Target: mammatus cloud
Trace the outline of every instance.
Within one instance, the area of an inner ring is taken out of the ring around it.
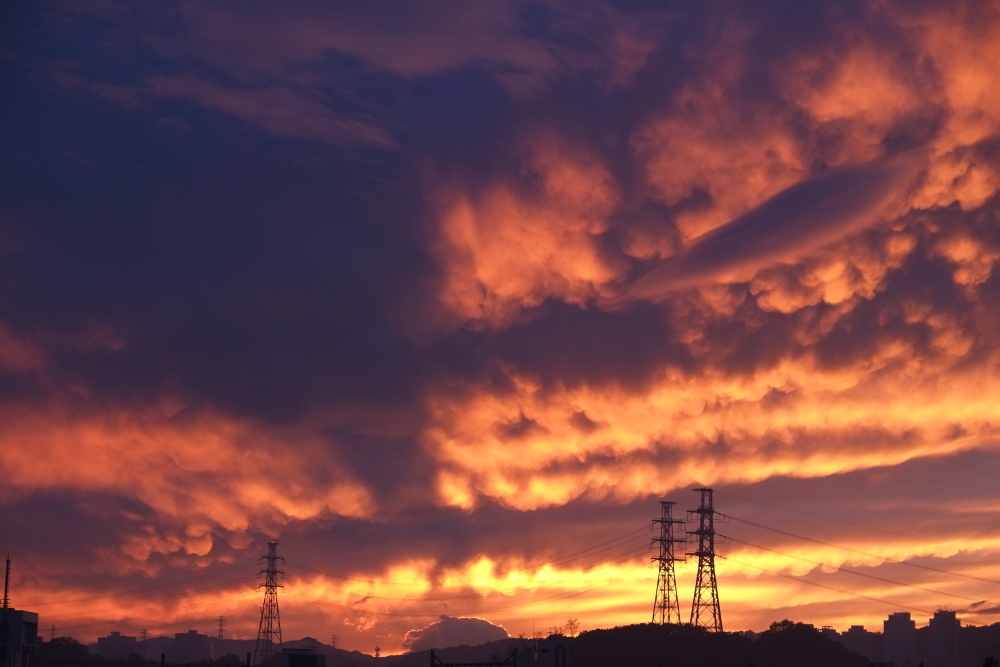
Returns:
[[[580,212],[550,208],[557,199],[504,181],[462,195],[450,182],[442,186],[446,206],[441,217],[442,259],[447,270],[442,299],[452,311],[472,322],[510,323],[513,312],[536,306],[548,297],[581,304],[629,286],[630,264],[673,257],[683,247],[676,239],[725,239],[705,233],[740,218],[738,227],[761,224],[750,212],[785,190],[761,215],[787,221],[791,237],[815,249],[865,225],[894,220],[908,211],[952,205],[979,207],[997,190],[996,164],[973,147],[997,133],[999,120],[984,97],[991,76],[968,59],[944,52],[940,42],[953,43],[955,31],[970,30],[970,52],[989,51],[996,18],[974,28],[976,11],[962,4],[945,27],[892,6],[876,9],[899,30],[881,46],[868,25],[844,24],[844,35],[808,45],[791,44],[750,67],[756,39],[764,39],[771,25],[728,25],[717,48],[676,91],[666,108],[649,110],[654,118],[633,129],[627,149],[644,178],[633,183],[634,171],[616,170],[597,157],[607,149],[578,139],[568,149],[558,119],[535,121],[523,138],[522,169],[547,184],[570,177],[600,202],[577,197]],[[615,222],[629,219],[643,197],[667,207],[657,224],[636,227]],[[739,264],[731,249],[727,258],[714,256],[715,244],[708,244],[686,269],[694,281],[712,279],[700,266],[710,253],[710,262]],[[538,159],[538,146],[561,146],[562,163]],[[901,56],[903,46],[935,63],[937,68],[914,68],[915,55]],[[824,193],[823,181],[831,190],[825,205],[809,206],[807,192]],[[801,207],[791,216],[775,216],[779,206],[793,206],[797,193]],[[494,265],[517,267],[514,278],[499,277]],[[567,251],[550,260],[551,238]],[[738,274],[718,277],[737,283],[753,276]],[[652,275],[675,272],[678,261]],[[505,203],[492,198],[497,190],[507,192]],[[633,289],[643,289],[657,279],[651,277]],[[907,158],[900,152],[923,146]],[[900,170],[893,180],[888,163]],[[517,257],[504,265],[504,252]],[[968,106],[982,104],[975,113]]]
[[[602,285],[625,277],[626,262],[614,262],[598,241],[598,237],[609,229],[608,219],[616,209],[620,197],[610,171],[593,156],[567,150],[543,138],[526,143],[526,169],[536,182],[526,192],[515,183],[499,183],[471,196],[460,194],[442,194],[441,237],[438,250],[442,257],[444,283],[441,296],[444,307],[461,318],[488,325],[501,325],[522,309],[538,306],[547,298],[557,298],[568,303],[584,304],[595,296]]]
[[[2,411],[5,424],[0,461],[10,477],[2,498],[9,502],[28,490],[36,492],[71,490],[81,493],[113,493],[131,497],[153,516],[136,520],[136,532],[119,545],[120,555],[114,559],[116,568],[127,570],[144,565],[153,554],[185,553],[202,556],[212,551],[214,540],[231,533],[238,544],[244,541],[241,535],[253,527],[268,526],[273,530],[291,520],[325,515],[362,516],[372,512],[369,492],[359,483],[343,477],[343,469],[327,460],[321,440],[309,445],[302,439],[296,456],[276,449],[275,444],[289,441],[294,435],[262,431],[249,424],[210,414],[184,414],[181,405],[167,403],[149,410],[85,415],[75,414],[71,406],[54,407],[43,413],[14,408]],[[269,490],[273,479],[297,480],[277,494]],[[70,461],[70,465],[54,466],[53,461]],[[189,484],[195,478],[206,481]]]
[[[42,51],[22,61],[24,94],[58,118],[73,118],[13,140],[2,247],[15,248],[0,268],[0,458],[4,519],[30,546],[37,571],[17,575],[18,594],[65,625],[155,618],[166,633],[212,608],[251,629],[254,623],[253,565],[206,585],[185,584],[186,600],[79,603],[99,592],[241,565],[266,539],[279,538],[289,560],[284,616],[297,627],[340,626],[350,647],[418,645],[478,616],[524,632],[533,617],[562,624],[571,605],[586,627],[645,620],[652,594],[645,529],[654,500],[699,483],[836,518],[876,517],[893,535],[743,504],[742,512],[849,549],[727,527],[738,538],[782,553],[732,543],[720,568],[728,620],[758,629],[779,618],[841,624],[878,621],[883,613],[852,594],[888,600],[887,608],[933,609],[949,602],[928,592],[852,579],[841,565],[980,600],[975,581],[928,569],[900,577],[901,559],[997,581],[996,503],[974,493],[996,476],[1000,216],[999,16],[980,2],[911,6],[879,1],[850,11],[760,6],[754,15],[701,5],[663,16],[628,15],[598,4],[563,13],[509,4],[384,11],[180,5],[172,29],[108,30],[100,42],[83,22],[74,57]],[[215,111],[220,149],[204,139],[201,108]],[[284,138],[308,159],[309,171],[275,148]],[[131,55],[108,63],[82,44]],[[55,72],[56,92],[31,79],[39,71]],[[471,115],[470,89],[488,100]],[[679,573],[686,591],[694,578],[690,564]],[[83,170],[85,151],[107,151]],[[359,156],[357,145],[388,148]]]
[[[509,636],[506,630],[481,618],[465,618],[442,615],[440,619],[421,629],[408,631],[405,635],[403,645],[411,650],[417,651],[435,648],[445,648],[455,646],[474,646],[507,638]]]
[[[759,26],[734,29],[735,48],[715,55],[676,93],[670,106],[632,135],[632,155],[647,171],[638,185],[595,158],[564,158],[574,169],[538,159],[538,146],[554,145],[551,138],[528,142],[523,165],[543,188],[519,187],[516,179],[486,186],[447,209],[441,218],[445,306],[472,325],[507,330],[544,313],[547,299],[598,309],[616,289],[635,299],[663,301],[672,341],[682,342],[686,352],[660,368],[659,378],[640,388],[563,382],[545,367],[573,354],[573,341],[530,368],[512,354],[500,363],[509,385],[468,387],[457,408],[451,394],[434,404],[443,425],[431,433],[442,453],[441,492],[465,507],[482,494],[525,508],[565,502],[584,493],[629,498],[649,490],[650,475],[669,489],[687,479],[721,479],[709,470],[752,476],[755,466],[767,460],[759,479],[789,471],[817,475],[876,463],[872,456],[903,460],[920,452],[953,451],[960,441],[945,443],[956,422],[936,407],[967,381],[964,360],[978,347],[991,359],[987,318],[974,325],[982,293],[966,289],[966,281],[984,281],[992,247],[994,213],[984,213],[975,243],[956,240],[942,226],[952,216],[935,203],[940,169],[996,130],[995,123],[970,120],[970,135],[950,130],[968,93],[945,85],[943,71],[914,70],[888,45],[879,47],[859,25],[842,43],[790,47],[791,53],[764,59],[765,78],[777,96],[759,97],[747,86],[762,72],[748,68]],[[615,244],[617,215],[637,190],[667,206],[660,222],[662,245]],[[896,38],[947,68],[954,59],[931,47],[933,24],[908,33],[913,17],[888,9],[888,18],[901,26]],[[999,181],[974,180],[958,169],[948,203],[964,209],[986,205]],[[884,402],[898,395],[901,411],[921,392],[912,379],[928,379],[924,416],[941,422],[893,421]],[[962,429],[990,429],[993,407],[962,394]],[[557,208],[552,183],[579,183],[578,209]],[[877,427],[879,446],[843,447],[869,426]],[[579,433],[570,420],[577,413],[609,426],[599,432]],[[928,291],[964,295],[962,308],[941,308]],[[940,280],[939,249],[951,248],[953,280]],[[826,58],[835,58],[834,73],[817,80],[808,76]],[[740,442],[753,443],[737,473],[723,462],[739,456]],[[761,455],[765,449],[804,459],[792,464]],[[505,424],[531,423],[534,427],[512,437]],[[890,433],[915,439],[898,451]],[[975,43],[997,29],[994,21],[971,38]],[[663,455],[663,469],[638,454]],[[508,193],[502,206],[492,196],[498,189]],[[751,167],[744,153],[762,161]],[[630,281],[642,265],[652,268]],[[787,443],[773,451],[766,441]],[[943,130],[933,118],[948,117]],[[979,70],[976,82],[992,76]]]

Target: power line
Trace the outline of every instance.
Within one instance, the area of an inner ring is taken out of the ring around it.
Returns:
[[[246,576],[178,594],[150,600],[107,607],[89,612],[89,614],[99,614],[119,612],[186,598],[198,594],[222,589],[248,581]],[[194,581],[207,579],[255,564],[249,561],[220,571],[149,587],[99,596],[61,601],[61,603],[86,602],[117,597],[170,587]],[[561,561],[579,560],[578,554],[593,555],[599,547],[605,547],[599,550],[604,551],[626,544],[632,540],[624,539],[640,532],[647,532],[646,527],[611,539],[565,557]],[[486,596],[476,595],[469,595],[435,598],[383,598],[371,596],[376,599],[386,599],[396,601],[442,601],[452,599],[470,599],[494,597],[495,593]],[[207,605],[245,595],[242,591],[231,595],[175,608],[171,611],[180,611]],[[645,544],[639,549],[630,550],[617,559],[605,561],[597,565],[620,562],[647,548]],[[89,623],[59,626],[65,629],[80,629],[107,622],[102,620]],[[140,619],[161,616],[162,610],[147,614],[131,615],[126,618]],[[317,571],[317,573],[332,577],[375,584],[384,582],[352,579]],[[358,609],[321,601],[316,601],[321,603],[347,610],[358,611]],[[80,618],[76,614],[50,617],[54,620]],[[423,615],[403,614],[388,614],[411,617],[436,617],[440,614]],[[548,585],[557,585],[572,580],[567,578],[554,582],[548,582]],[[551,563],[543,563],[532,570],[537,571]],[[312,600],[296,593],[295,597]],[[309,583],[300,579],[291,579],[303,583]],[[528,572],[528,570],[515,570],[512,572]],[[58,604],[56,601],[42,604]],[[388,612],[374,612],[385,615]],[[300,569],[312,570],[301,566]]]
[[[234,598],[244,596],[246,592],[242,591],[238,593],[180,607],[174,608],[172,612],[184,611],[213,604]],[[138,615],[131,615],[124,618],[123,621],[128,621],[149,618],[162,618],[163,614],[162,610],[150,613]],[[107,619],[104,619],[87,623],[65,626],[60,626],[61,630],[85,628],[108,623]]]
[[[480,610],[477,613],[490,614],[497,612],[528,607],[544,602],[557,599],[563,599],[584,595],[596,589],[604,587],[620,579],[620,577],[613,577],[608,579],[602,584],[588,587],[580,591],[563,592],[521,603]],[[428,614],[413,614],[365,609],[363,613],[370,613],[378,615],[407,618],[440,618],[440,613]],[[362,611],[356,607],[351,607],[294,593],[289,591],[286,594],[315,603],[338,609],[357,612]],[[627,561],[641,551],[645,551],[649,548],[645,545],[626,553],[615,561],[606,561],[605,564],[615,564]],[[421,602],[421,598],[414,598],[413,602]],[[571,579],[566,579],[556,583],[563,583]]]
[[[553,600],[566,599],[586,595],[597,589],[604,588],[620,580],[621,576],[606,578],[602,584],[589,586],[583,590],[563,592],[525,602],[505,606],[482,610],[482,614],[492,614],[501,611],[507,611],[513,609],[520,609],[530,607],[545,602]]]
[[[749,546],[758,549],[781,555],[820,566],[830,568],[842,572],[902,587],[910,588],[939,595],[957,598],[975,602],[977,598],[951,593],[944,592],[919,586],[896,581],[846,568],[825,563],[794,555],[774,549],[758,545],[731,537],[727,536],[722,536],[731,541]]]
[[[370,599],[403,602],[440,601],[446,601],[472,599],[481,599],[503,595],[495,592],[486,595],[476,594],[462,594],[451,596],[442,596],[430,598],[426,597],[389,597],[374,595],[363,596],[362,600]],[[615,559],[611,559],[598,563],[595,567],[610,563],[622,562],[622,555],[626,561],[631,555],[648,549],[645,544],[637,549],[630,549]],[[578,578],[576,577],[569,577],[545,583],[548,586],[555,586]],[[285,577],[288,581],[306,584],[311,582],[295,577]],[[644,533],[648,529],[642,529]],[[511,572],[519,572],[517,569]]]
[[[779,506],[761,501],[748,498],[731,493],[716,490],[716,492],[741,500],[780,510],[813,518],[817,518],[854,527],[858,527],[877,532],[913,539],[922,539],[912,535],[900,533],[858,523],[843,520],[807,512]]]
[[[573,558],[566,558],[541,564],[533,568],[520,570],[510,570],[509,573],[535,574],[546,566],[557,565],[563,565],[584,558],[584,556]],[[591,569],[611,563],[614,564],[622,561],[623,555],[626,561],[630,555],[650,549],[643,537],[643,546],[636,548],[632,548],[616,557],[594,564]],[[635,541],[635,537],[631,539],[622,541],[618,544],[599,550],[602,552],[623,546]],[[561,584],[577,577],[569,577],[548,583],[551,585]],[[648,532],[648,528],[644,528],[634,532]],[[587,555],[595,555],[592,553]]]
[[[621,579],[621,576],[606,578],[603,583],[595,586],[591,586],[579,591],[572,591],[559,593],[526,602],[483,610],[482,613],[487,614],[491,614],[500,611],[529,607],[542,602],[558,599],[565,599],[585,595],[596,589],[605,587]],[[626,553],[621,557],[614,561],[608,561],[608,563],[615,564],[626,562],[632,558],[636,554],[642,551],[647,551],[649,547],[644,546]],[[564,583],[570,579],[565,579],[558,583]]]
[[[784,573],[774,571],[717,554],[718,557],[737,564],[753,568],[771,575],[785,578],[794,581],[833,591],[839,592],[854,598],[869,600],[897,608],[916,611],[930,615],[935,613],[918,607],[904,605],[899,603],[880,598],[855,593],[835,587],[810,581],[801,577]]]
[[[32,603],[25,608],[32,608],[57,604],[64,604],[93,601],[118,597],[124,597],[139,594],[212,578],[239,570],[256,564],[256,561],[250,561],[235,565],[210,573],[206,573],[166,583],[154,585],[147,587],[88,597],[65,600],[56,600],[45,602]]]
[[[880,559],[887,562],[941,573],[1000,585],[1000,580],[996,580],[914,563],[859,550],[797,534],[744,519],[731,515],[723,515],[733,520],[794,538],[839,549],[846,551]]]
[[[363,611],[366,613],[372,613],[383,616],[401,617],[408,618],[440,618],[440,613],[428,614],[409,614],[372,610],[359,610],[357,607],[353,608],[328,601],[310,597],[290,591],[286,591],[285,595],[294,597],[318,604],[347,611]]]
[[[627,539],[639,533],[648,532],[648,528],[640,528],[579,551],[570,553],[563,557],[542,563],[533,567],[511,570],[512,573],[535,573],[547,566],[561,565],[578,560],[622,546],[633,540]],[[354,578],[344,575],[332,573],[292,562],[286,561],[286,566],[335,579],[375,585],[426,586],[426,582],[398,582],[379,580]],[[468,583],[473,580],[458,580],[458,583]]]
[[[195,594],[202,593],[225,588],[242,583],[247,583],[247,577],[240,577],[242,578],[232,580],[211,586],[161,598],[115,606],[92,611],[88,613],[102,613],[118,611],[122,611],[139,607],[190,597]],[[49,617],[54,620],[59,620],[65,618],[75,618],[79,615],[62,615],[64,616]]]
[[[648,532],[650,528],[640,528],[582,550],[568,554],[565,556],[548,562],[531,569],[535,571],[547,565],[551,565],[578,560],[594,553],[602,552],[614,547],[608,547],[608,549],[597,549],[600,547],[617,542],[627,543],[631,537],[639,533]]]

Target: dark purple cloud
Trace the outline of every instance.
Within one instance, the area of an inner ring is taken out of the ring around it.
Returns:
[[[791,263],[807,254],[877,222],[886,207],[913,173],[914,156],[904,156],[899,162],[873,165],[837,171],[794,185],[743,216],[692,240],[691,245],[659,267],[644,275],[629,287],[625,299],[661,300],[672,292],[718,282],[746,282],[759,270],[781,262]]]

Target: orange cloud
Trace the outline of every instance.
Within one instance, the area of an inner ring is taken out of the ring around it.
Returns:
[[[229,533],[239,534],[251,528],[276,527],[292,520],[326,515],[365,516],[371,512],[370,494],[361,484],[348,478],[319,440],[304,438],[302,433],[283,433],[212,413],[190,414],[181,404],[166,402],[140,410],[111,409],[104,412],[80,411],[70,407],[51,406],[41,410],[11,406],[3,411],[4,430],[0,437],[0,464],[9,476],[2,493],[7,501],[22,494],[50,490],[85,493],[112,492],[137,500],[153,510],[157,519],[113,548],[129,558],[114,557],[115,566],[127,572],[142,565],[152,553],[205,555],[213,548],[213,540]],[[273,479],[281,479],[282,493],[274,493]],[[291,451],[283,444],[294,438],[297,444]]]
[[[608,282],[623,278],[625,266],[608,257],[597,238],[609,228],[607,218],[614,210],[619,198],[612,175],[598,159],[570,150],[543,136],[526,146],[528,175],[537,180],[536,188],[519,189],[512,183],[497,183],[478,193],[448,192],[442,196],[441,235],[437,250],[443,264],[444,282],[441,298],[445,306],[457,316],[481,325],[495,325],[507,322],[521,309],[535,307],[551,296],[572,303],[582,303],[599,293]]]
[[[536,306],[548,297],[580,305],[613,293],[630,271],[624,257],[615,258],[596,243],[597,235],[614,231],[623,255],[645,261],[669,258],[679,251],[671,225],[689,242],[747,213],[780,192],[829,169],[875,164],[893,153],[899,136],[925,148],[909,158],[919,169],[919,179],[904,183],[864,219],[864,226],[900,219],[913,209],[935,209],[957,203],[965,210],[981,207],[1000,187],[1000,168],[972,145],[998,133],[990,82],[997,75],[988,68],[1000,23],[965,6],[948,19],[880,4],[871,14],[898,27],[891,41],[844,23],[831,44],[816,44],[770,62],[768,74],[778,97],[751,97],[745,89],[753,28],[735,25],[721,32],[719,47],[705,55],[702,71],[674,94],[667,108],[655,113],[631,134],[632,158],[645,169],[640,191],[671,208],[669,219],[617,228],[613,216],[632,205],[594,151],[550,141],[522,141],[527,169],[542,185],[531,194],[499,180],[476,194],[453,186],[445,189],[440,224],[446,278],[441,297],[448,310],[483,324],[505,327],[519,310]],[[840,303],[856,292],[869,298],[877,291],[879,268],[857,280],[840,271],[839,287],[826,280],[823,298],[810,288],[802,303]],[[702,283],[750,280],[762,264],[745,275],[700,276]],[[763,299],[787,311],[772,292]],[[840,230],[841,237],[857,231],[857,225]]]
[[[728,222],[808,175],[805,151],[789,130],[783,110],[734,99],[731,87],[739,72],[723,71],[719,77],[683,89],[676,95],[672,109],[636,132],[633,141],[638,158],[644,164],[651,194],[672,207],[694,199],[690,206],[680,208],[674,215],[678,226],[685,238],[697,237]],[[708,202],[697,202],[696,193],[707,195]]]
[[[951,453],[978,447],[993,447],[995,408],[991,397],[1000,389],[985,368],[996,368],[1000,360],[993,354],[975,370],[960,370],[975,341],[959,318],[912,301],[892,316],[921,330],[922,341],[882,335],[850,363],[831,366],[811,347],[817,336],[837,325],[835,320],[805,320],[800,334],[804,348],[748,375],[736,376],[709,365],[693,376],[666,368],[650,390],[636,391],[597,385],[543,387],[528,370],[508,369],[507,375],[516,390],[500,392],[468,386],[462,399],[444,395],[432,404],[434,422],[426,437],[442,466],[439,490],[444,502],[471,508],[483,496],[523,510],[567,503],[578,498],[612,498],[624,502],[699,481],[706,483],[754,482],[776,475],[823,476],[854,469],[896,464],[914,457]],[[692,327],[686,337],[700,358],[725,358],[729,351],[699,336],[699,318],[688,316]],[[581,413],[601,428],[581,431],[575,416]]]
[[[0,461],[4,502],[46,492],[122,496],[150,512],[120,510],[131,531],[99,553],[107,571],[156,575],[159,561],[210,564],[221,539],[245,549],[252,533],[334,516],[380,520],[378,491],[357,480],[325,434],[339,424],[364,422],[373,432],[412,435],[431,461],[435,509],[473,511],[489,504],[524,513],[588,502],[630,503],[698,482],[728,484],[792,478],[815,479],[979,450],[996,452],[1000,366],[992,301],[977,298],[992,288],[1000,250],[994,238],[1000,168],[990,145],[1000,134],[1000,17],[980,2],[914,7],[879,1],[858,21],[834,18],[830,36],[752,65],[756,26],[733,18],[673,92],[607,136],[575,138],[554,119],[537,118],[511,138],[518,167],[474,186],[460,175],[430,179],[437,217],[431,251],[440,271],[436,303],[447,330],[465,326],[487,337],[511,334],[508,350],[490,350],[486,374],[420,380],[411,414],[358,415],[348,401],[318,409],[293,426],[274,425],[173,398],[127,406],[53,370],[57,350],[121,352],[128,342],[117,330],[101,326],[64,337],[0,326],[0,372],[38,379],[48,394],[44,402],[0,406]],[[512,69],[496,75],[523,100],[545,96],[537,81],[571,60],[576,72],[598,65],[513,36],[515,15],[506,9],[464,8],[470,30],[376,34],[365,18],[306,26],[285,16],[241,22],[239,49],[199,44],[192,51],[227,70],[236,82],[157,74],[142,86],[118,87],[66,76],[61,82],[129,108],[155,98],[183,99],[230,115],[276,135],[333,144],[392,145],[386,130],[364,118],[338,114],[303,72],[287,73],[334,50],[411,80],[482,60]],[[451,604],[519,631],[531,615],[562,622],[568,602],[586,626],[642,621],[648,613],[652,575],[644,553],[577,567],[476,552],[449,559],[392,554],[362,581],[317,575],[289,581],[290,613],[304,620],[321,603],[329,621],[347,622],[361,638],[384,632],[400,641],[432,604]],[[795,558],[876,570],[902,559],[934,556],[965,573],[994,577],[999,543],[992,536],[934,534],[864,545],[871,555],[848,554],[821,545],[778,545],[787,555],[732,546],[721,565],[728,627],[762,627],[782,613],[801,620],[881,618],[843,593],[781,578],[777,573],[828,581],[843,574]],[[572,380],[545,367],[582,337],[574,328],[531,364],[517,357],[522,313],[550,301],[572,305],[578,312],[649,307],[665,322],[661,340],[624,343],[645,360],[662,347],[677,347],[676,359],[648,363],[648,380],[594,378],[586,372],[603,350],[570,359],[582,372]],[[699,243],[716,238],[783,191],[848,172],[865,185],[896,159],[913,161],[916,170],[872,194],[871,205],[822,225],[827,202],[810,199],[773,235],[736,234],[698,254]],[[609,73],[595,86],[607,95],[625,94],[658,52],[655,36],[632,25],[613,27]],[[618,298],[636,277],[692,255],[679,284]],[[184,14],[204,21],[203,41],[233,45],[229,12],[186,4]],[[933,596],[869,582],[850,591],[930,609],[940,604]],[[195,596],[190,604],[251,607],[258,596],[236,586]],[[151,603],[145,612],[175,624],[191,613],[177,603]],[[727,248],[739,261],[719,269],[709,261]],[[686,591],[694,578],[690,563],[679,574]],[[985,500],[967,511],[986,514],[996,507]],[[83,613],[69,601],[54,615]],[[45,597],[42,585],[23,594]]]

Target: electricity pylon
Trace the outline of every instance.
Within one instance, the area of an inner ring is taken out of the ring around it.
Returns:
[[[692,607],[690,625],[702,626],[716,632],[722,632],[723,628],[715,570],[715,542],[713,492],[712,488],[698,488],[693,490],[702,494],[700,507],[689,512],[699,515],[699,528],[695,531],[688,531],[688,535],[696,535],[698,539],[698,550],[687,555],[698,556],[698,571]]]
[[[253,664],[258,665],[265,663],[274,655],[281,653],[282,644],[281,629],[277,593],[277,588],[284,588],[277,583],[277,576],[285,573],[277,569],[277,560],[285,561],[276,554],[277,542],[273,541],[268,544],[268,555],[260,557],[260,562],[266,559],[267,567],[259,573],[265,575],[265,581],[258,588],[263,587],[265,591],[264,599],[261,610],[261,618],[255,648]]]
[[[660,536],[652,540],[652,544],[659,544],[659,556],[650,559],[658,564],[658,574],[656,595],[653,608],[652,623],[681,623],[681,619],[674,564],[677,560],[683,562],[683,558],[675,558],[673,544],[684,543],[684,539],[673,538],[673,524],[684,524],[683,520],[676,520],[672,518],[673,501],[661,501],[661,517],[653,520],[653,524],[660,524]]]

